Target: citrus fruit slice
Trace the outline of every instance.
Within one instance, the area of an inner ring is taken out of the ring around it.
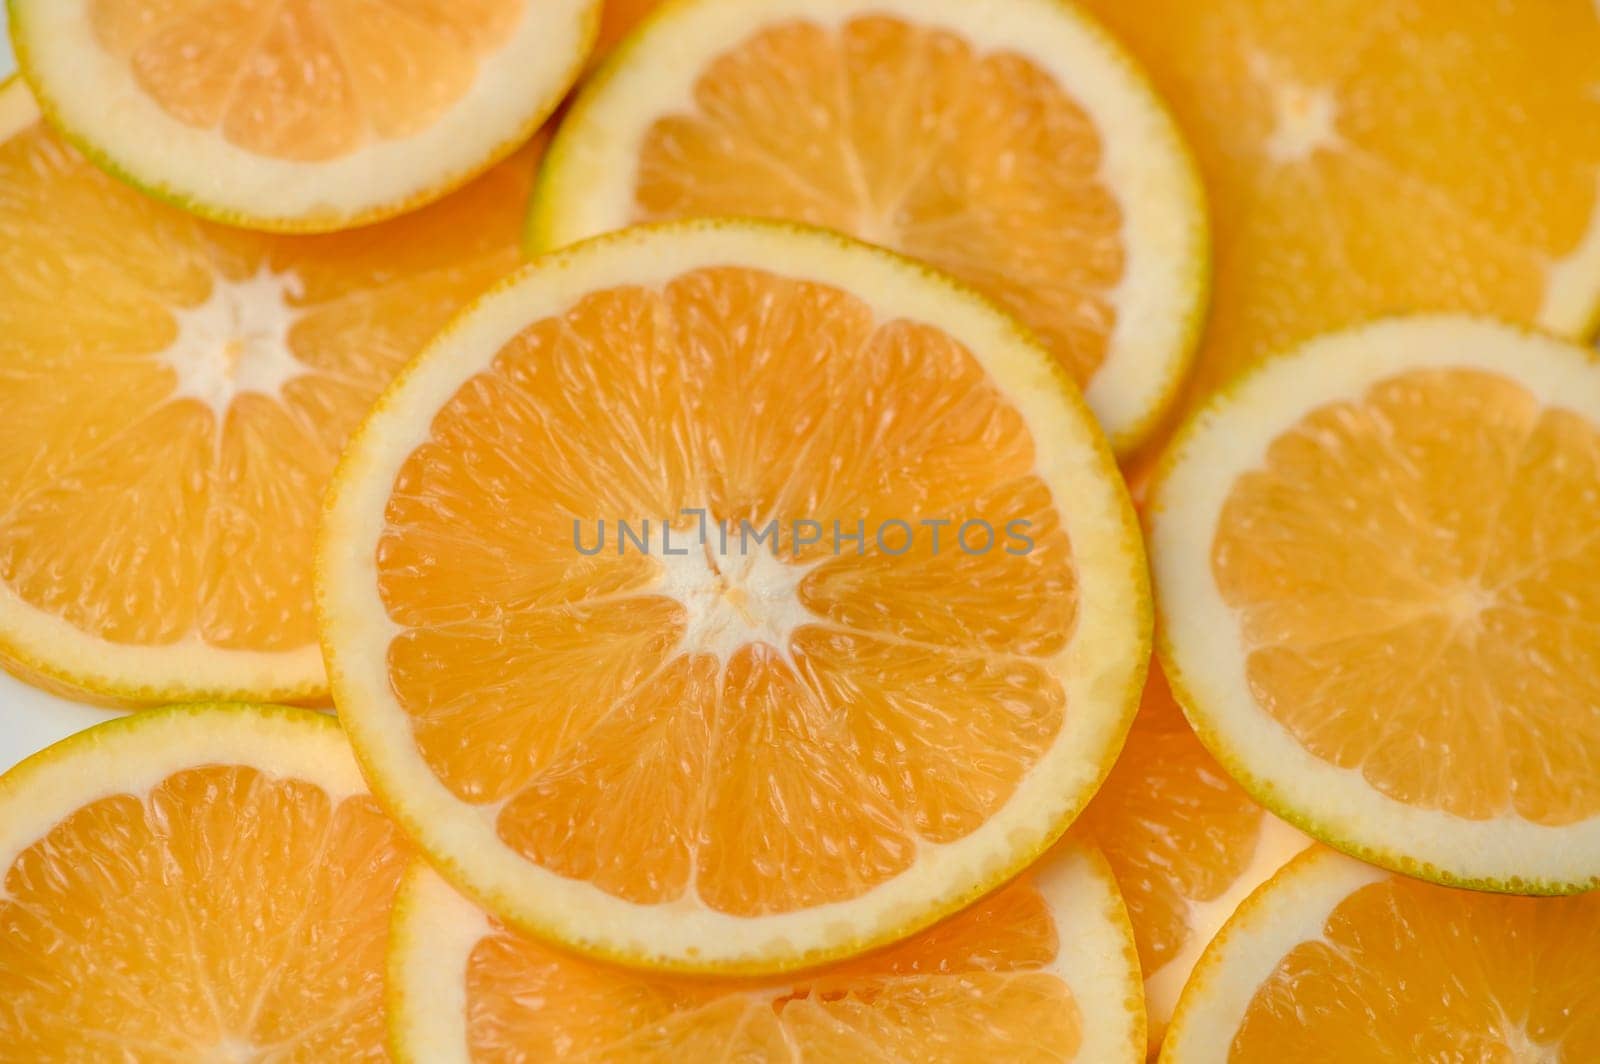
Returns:
[[[151,194],[222,223],[285,232],[329,231],[379,220],[435,200],[513,152],[550,115],[581,70],[598,26],[600,0],[10,0],[12,32],[21,68],[50,122],[92,160]]]
[[[1114,872],[1129,910],[1142,968],[1151,1047],[1158,1047],[1180,992],[1203,949],[1244,898],[1309,843],[1309,839],[1256,804],[1216,763],[1186,723],[1159,668],[1153,665],[1132,730],[1113,770],[1079,820],[1081,832],[1096,841]]]
[[[1331,845],[1395,870],[1461,885],[1539,893],[1600,886],[1600,657],[1600,541],[1593,522],[1600,491],[1600,364],[1589,350],[1486,321],[1447,315],[1386,321],[1318,339],[1237,382],[1183,430],[1156,476],[1148,511],[1165,672],[1206,745],[1259,802]]]
[[[1458,890],[1383,872],[1318,846],[1299,856],[1247,899],[1206,951],[1180,1001],[1159,1059],[1168,1064],[1249,1064],[1286,1061],[1523,1061],[1577,1062],[1600,1059],[1600,1012],[1593,1005],[1600,979],[1600,894],[1558,898],[1516,897]]]
[[[51,746],[0,777],[0,995],[0,1035],[10,1059],[33,1061],[102,1060],[181,1061],[380,1061],[384,1059],[383,984],[389,917],[397,887],[412,857],[366,790],[335,720],[307,710],[233,704],[179,706],[112,720]]]
[[[397,1060],[442,1064],[515,1060],[602,1059],[620,1064],[723,1060],[787,1064],[794,1061],[1050,1062],[1136,1062],[1144,1060],[1144,1029],[1137,960],[1127,916],[1108,867],[1092,848],[1064,841],[1025,876],[947,921],[886,951],[826,967],[787,981],[708,981],[618,969],[573,957],[509,930],[458,894],[419,860],[396,902],[389,962],[390,1045]]]
[[[1202,194],[1190,160],[1163,106],[1132,63],[1098,27],[1060,0],[1014,0],[1001,9],[957,0],[696,0],[663,9],[582,93],[556,139],[530,216],[530,242],[540,251],[635,222],[696,215],[772,217],[822,225],[886,246],[946,270],[996,300],[1031,328],[1080,385],[1115,446],[1126,450],[1151,429],[1180,386],[1206,302],[1207,243]]]
[[[23,83],[14,80],[0,91],[0,405],[0,664],[43,686],[91,699],[143,704],[216,698],[311,701],[327,695],[312,619],[312,536],[322,493],[347,432],[392,375],[466,299],[520,262],[516,232],[534,161],[530,148],[441,203],[401,220],[343,235],[271,238],[216,226],[147,199],[102,174],[43,125]]]
[[[1600,72],[1600,8],[1590,0],[1316,0],[1291,6],[1274,0],[1084,0],[1141,62],[1172,107],[1200,162],[1212,211],[1216,263],[1210,318],[1190,390],[1192,406],[1244,369],[1318,334],[1400,311],[1461,311],[1493,315],[1576,337],[1600,326]]]
[[[318,551],[320,619],[336,704],[378,794],[453,882],[510,924],[582,951],[643,966],[748,973],[795,969],[905,936],[1017,874],[1070,823],[1108,771],[1135,711],[1145,660],[1148,595],[1135,519],[1104,443],[1072,385],[1016,324],[931,270],[830,233],[784,225],[703,221],[628,231],[552,255],[487,296],[410,366],[352,439],[331,489]]]

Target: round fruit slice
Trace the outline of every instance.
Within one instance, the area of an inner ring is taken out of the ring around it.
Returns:
[[[552,112],[581,70],[599,24],[599,0],[10,0],[12,31],[22,69],[52,124],[90,158],[143,190],[219,222],[284,232],[329,231],[379,220],[433,201],[513,152]]]
[[[1082,832],[1096,841],[1113,869],[1128,907],[1142,968],[1152,1050],[1159,1045],[1181,990],[1207,943],[1249,893],[1310,842],[1306,837],[1256,804],[1212,759],[1184,719],[1158,666],[1152,668],[1135,722],[1116,765],[1080,820]]]
[[[1137,958],[1127,917],[1108,866],[1094,849],[1066,841],[1046,855],[1030,873],[949,920],[884,952],[813,971],[798,980],[711,982],[617,969],[573,957],[504,928],[417,861],[396,905],[389,961],[390,1045],[397,1060],[444,1064],[513,1060],[596,1059],[632,1064],[714,1060],[764,1062],[871,1060],[1081,1062],[1143,1062],[1145,1039]]]
[[[991,297],[1029,326],[1077,382],[1118,450],[1130,448],[1152,429],[1184,377],[1202,316],[1208,266],[1204,206],[1196,174],[1170,119],[1135,67],[1101,30],[1061,0],[1013,0],[1002,8],[963,0],[694,0],[665,9],[638,32],[574,106],[552,150],[530,218],[530,240],[539,251],[639,221],[699,215],[771,217],[827,226],[939,266]]]
[[[1312,0],[1288,6],[1279,0],[1084,0],[1143,63],[1173,109],[1198,158],[1214,217],[1216,269],[1210,319],[1189,394],[1198,402],[1250,366],[1321,333],[1400,311],[1466,311],[1493,315],[1577,338],[1600,326],[1600,6],[1589,0]]]
[[[521,261],[516,235],[537,149],[530,148],[439,204],[403,219],[351,233],[317,237],[269,237],[216,226],[147,199],[101,173],[45,127],[20,80],[0,87],[0,467],[0,663],[36,684],[96,700],[143,704],[216,698],[304,701],[327,696],[311,611],[312,536],[322,493],[347,433],[392,375],[466,300]]]
[[[15,1060],[382,1061],[384,960],[391,905],[411,856],[366,789],[335,720],[312,711],[236,704],[170,707],[104,723],[53,745],[0,777],[0,996],[0,1041]]]
[[[1600,542],[1594,520],[1600,492],[1600,361],[1584,349],[1479,319],[1431,316],[1385,322],[1319,339],[1238,382],[1185,428],[1158,472],[1149,509],[1151,550],[1162,615],[1162,663],[1202,740],[1259,801],[1325,842],[1389,868],[1444,882],[1529,893],[1564,892],[1600,885],[1600,615]]]
[[[377,792],[451,880],[510,924],[587,952],[646,966],[748,973],[795,969],[905,936],[1017,874],[1069,824],[1108,771],[1136,708],[1148,632],[1147,593],[1135,520],[1108,451],[1074,389],[1017,325],[931,270],[830,233],[774,224],[698,222],[629,231],[552,256],[484,299],[412,364],[354,437],[334,481],[319,548],[321,621],[336,703]]]
[[[1527,1061],[1576,1062],[1600,1059],[1600,1012],[1593,1005],[1600,974],[1600,894],[1561,898],[1512,897],[1458,890],[1388,874],[1318,846],[1299,856],[1248,899],[1207,949],[1179,1003],[1160,1058],[1166,1064],[1275,1064],[1282,1061]]]

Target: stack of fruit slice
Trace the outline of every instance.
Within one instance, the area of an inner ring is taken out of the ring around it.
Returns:
[[[0,88],[0,665],[58,693],[137,707],[190,700],[79,733],[0,778],[0,1044],[24,1060],[428,1061],[1006,1061],[1567,1060],[1600,1058],[1600,535],[1600,362],[1578,346],[1486,319],[1413,315],[1306,339],[1388,309],[1471,308],[1573,335],[1600,319],[1600,15],[1587,0],[1315,0],[1290,14],[1260,0],[1091,2],[1153,72],[1178,120],[1107,31],[1056,0],[10,0],[25,76]],[[1154,460],[1199,335],[1208,292],[1204,175],[1221,239],[1219,298],[1183,426]],[[596,63],[535,182],[544,121],[573,81]],[[331,693],[340,719],[260,700],[321,701]]]

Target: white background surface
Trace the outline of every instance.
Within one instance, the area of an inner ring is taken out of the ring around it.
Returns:
[[[4,32],[7,18],[5,5],[0,3],[0,81],[14,71],[15,67],[8,34]]]
[[[0,672],[0,772],[26,756],[73,732],[114,716],[111,711],[81,705],[47,695]],[[15,68],[8,35],[0,32],[0,81],[10,75]],[[0,31],[4,30],[6,18],[5,6],[0,2]]]

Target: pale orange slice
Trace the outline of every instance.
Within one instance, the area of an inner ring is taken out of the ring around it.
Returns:
[[[145,191],[220,222],[276,231],[328,231],[379,220],[437,199],[512,153],[551,113],[580,72],[597,31],[600,0],[11,0],[12,32],[20,65],[50,122],[91,159]]]
[[[335,721],[313,711],[236,704],[174,707],[117,719],[63,740],[0,777],[0,1031],[6,1059],[21,1061],[382,1061],[384,962],[390,912],[401,877],[412,857],[366,790]]]
[[[1097,842],[1116,875],[1129,911],[1143,973],[1151,1049],[1158,1047],[1179,995],[1203,949],[1244,898],[1309,843],[1309,839],[1256,804],[1211,757],[1185,721],[1158,666],[1152,667],[1137,717],[1113,771],[1079,821],[1083,833]]]
[[[897,250],[948,271],[1002,304],[1034,331],[1080,386],[1118,451],[1133,447],[1153,428],[1184,376],[1205,304],[1208,241],[1198,180],[1164,107],[1110,37],[1061,0],[1013,0],[1001,9],[964,0],[692,0],[661,10],[578,98],[552,149],[530,220],[530,240],[537,251],[641,221],[691,216],[756,216],[822,225]]]
[[[1490,314],[1578,338],[1600,327],[1600,8],[1591,0],[1299,0],[1083,0],[1137,56],[1173,109],[1200,162],[1213,214],[1216,267],[1210,320],[1190,391],[1193,406],[1249,366],[1324,332],[1394,313],[1435,310]]]
[[[1449,883],[1528,892],[1565,892],[1600,885],[1600,548],[1595,521],[1600,493],[1600,363],[1591,351],[1482,320],[1424,315],[1323,337],[1249,375],[1201,412],[1179,438],[1158,472],[1148,511],[1166,673],[1206,744],[1260,802],[1329,844],[1390,868]]]
[[[889,950],[782,981],[705,981],[611,968],[565,954],[514,932],[473,905],[418,861],[396,904],[389,965],[391,1045],[396,1060],[421,1064],[483,1064],[514,1061],[603,1060],[617,1064],[719,1060],[766,1064],[822,1064],[847,1061],[914,1061],[936,1064],[1001,1061],[1011,1064],[1130,1063],[1144,1060],[1144,1028],[1137,961],[1128,920],[1109,869],[1092,847],[1064,841],[1025,876],[956,916]]]
[[[1160,1058],[1165,1064],[1394,1061],[1414,1062],[1546,1062],[1572,1064],[1600,1059],[1600,893],[1568,898],[1511,897],[1453,889],[1392,875],[1317,846],[1294,860],[1246,901],[1206,951],[1180,1001]]]
[[[466,299],[518,264],[517,229],[536,151],[522,152],[450,199],[404,219],[333,237],[267,237],[216,226],[147,199],[99,172],[43,125],[21,81],[0,87],[0,390],[0,664],[37,683],[95,699],[144,704],[210,698],[315,700],[327,693],[311,615],[312,534],[323,490],[347,433],[390,377]]]
[[[1069,824],[1109,769],[1135,710],[1146,659],[1146,592],[1135,520],[1109,453],[1075,390],[1014,322],[924,267],[832,234],[775,224],[700,222],[629,231],[551,256],[486,297],[412,364],[353,439],[335,479],[319,543],[320,616],[336,703],[377,792],[451,880],[510,924],[584,951],[642,965],[748,973],[795,969],[880,944],[923,927],[1018,873]]]

